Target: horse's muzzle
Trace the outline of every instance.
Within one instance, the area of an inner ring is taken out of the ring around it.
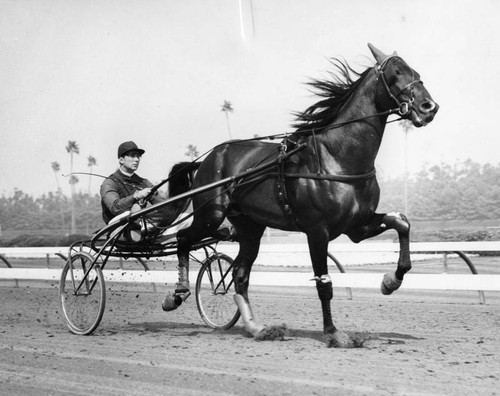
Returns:
[[[435,102],[431,100],[428,100],[423,102],[419,105],[417,109],[414,108],[412,114],[412,122],[415,127],[421,127],[426,125],[433,121],[435,115],[439,109],[439,105]]]

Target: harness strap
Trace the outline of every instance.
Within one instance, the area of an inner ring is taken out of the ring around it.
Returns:
[[[277,179],[278,201],[286,218],[287,218],[300,230],[300,224],[298,218],[292,209],[288,198],[286,186],[285,174],[284,169],[285,165],[286,145],[282,143],[282,148],[279,154],[278,161],[278,167],[277,165],[278,172],[274,173],[277,175]],[[271,175],[275,172],[273,172],[269,175]]]
[[[340,182],[344,183],[355,182],[365,180],[375,176],[376,170],[374,169],[369,172],[363,174],[353,175],[345,175],[337,174],[339,175],[327,174],[319,174],[297,173],[283,173],[284,178],[301,178],[319,180],[325,180],[335,182]]]

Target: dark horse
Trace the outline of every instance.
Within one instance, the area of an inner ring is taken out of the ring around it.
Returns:
[[[202,238],[214,235],[226,217],[234,226],[239,244],[239,252],[234,262],[235,301],[241,313],[245,330],[257,339],[283,336],[279,328],[267,327],[257,322],[251,310],[248,293],[251,268],[258,254],[261,238],[266,227],[305,232],[307,236],[318,295],[321,302],[326,340],[329,346],[351,347],[356,345],[354,338],[334,327],[331,312],[332,285],[327,266],[327,244],[343,233],[356,243],[391,229],[398,231],[400,251],[396,272],[385,274],[381,287],[382,294],[389,294],[400,287],[404,274],[410,270],[409,239],[410,224],[402,213],[376,213],[380,192],[374,170],[374,164],[382,139],[387,119],[390,114],[398,113],[418,128],[432,122],[438,108],[415,71],[397,54],[387,56],[369,44],[370,49],[376,60],[376,65],[360,74],[355,73],[345,62],[333,60],[339,72],[333,81],[312,81],[323,99],[298,115],[299,122],[294,132],[280,144],[257,141],[232,141],[217,146],[200,165],[193,184],[194,188],[235,175],[269,161],[296,147],[305,147],[277,165],[264,176],[244,182],[221,186],[193,197],[194,218],[191,227],[178,232],[179,282],[176,287],[179,294],[189,288],[188,273],[190,247]],[[353,72],[359,77],[353,82]]]

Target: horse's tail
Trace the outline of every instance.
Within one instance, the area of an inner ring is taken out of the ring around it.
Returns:
[[[181,162],[173,166],[169,174],[168,181],[169,181],[168,188],[168,198],[171,198],[188,191],[192,188],[195,174],[200,165],[199,163]],[[160,210],[161,214],[161,219],[158,224],[161,227],[166,227],[173,223],[181,214],[187,210],[190,202],[190,198],[188,198],[174,202],[161,208]]]
[[[179,162],[173,166],[169,174],[168,196],[171,197],[181,194],[190,190],[192,187],[195,175],[201,163],[193,162]]]

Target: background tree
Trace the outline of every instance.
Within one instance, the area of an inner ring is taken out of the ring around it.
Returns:
[[[405,164],[404,173],[404,213],[409,217],[408,196],[408,139],[408,134],[414,126],[410,120],[402,120],[398,123],[402,128],[405,134],[404,155]]]
[[[233,108],[231,102],[224,100],[224,102],[222,106],[221,107],[221,111],[225,113],[227,126],[228,130],[228,134],[230,139],[232,139],[232,136],[230,128],[229,117],[229,113],[232,112],[233,112]]]
[[[68,145],[66,146],[66,150],[70,155],[70,178],[69,182],[71,187],[71,232],[72,234],[76,233],[76,225],[75,208],[75,204],[74,199],[75,193],[76,183],[78,183],[78,179],[73,173],[73,164],[74,154],[79,154],[79,149],[78,144],[74,141],[68,141]]]
[[[187,150],[189,150],[184,154],[192,160],[190,161],[192,161],[199,156],[199,153],[197,149],[197,146],[190,144],[187,146]]]
[[[87,157],[88,162],[87,166],[89,167],[89,173],[92,174],[93,168],[93,167],[97,165],[96,158],[90,155]],[[88,194],[90,197],[91,191],[91,185],[92,175],[89,176]]]
[[[412,222],[414,226],[412,235],[413,241],[452,240],[500,240],[500,165],[480,164],[470,160],[465,160],[450,164],[441,163],[424,166],[417,174],[411,175],[408,186],[409,192],[408,196]],[[37,198],[16,189],[10,195],[0,194],[0,222],[3,236],[0,240],[0,247],[3,240],[23,235],[67,236],[69,230],[61,226],[59,214],[64,214],[64,223],[70,225],[70,197],[59,192],[47,194]],[[77,233],[89,233],[104,226],[101,216],[100,199],[98,195],[90,196],[81,192],[74,195],[76,217]],[[380,177],[381,199],[378,212],[403,211],[403,196],[402,191],[403,175],[392,178]],[[23,242],[20,246],[34,246]]]

